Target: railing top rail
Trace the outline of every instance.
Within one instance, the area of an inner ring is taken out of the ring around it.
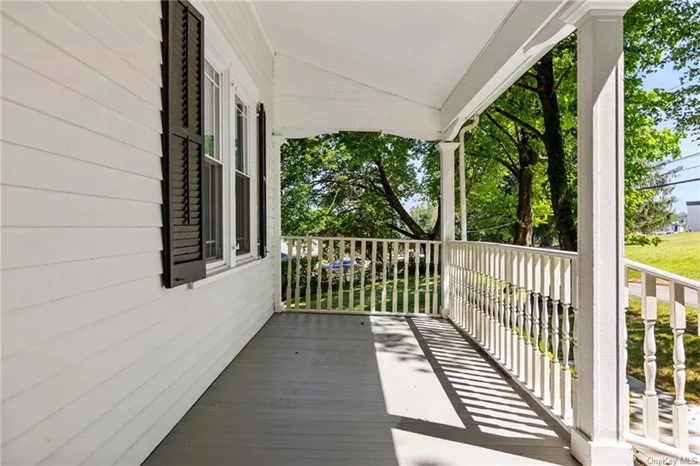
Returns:
[[[448,242],[450,244],[461,244],[468,243],[497,248],[521,251],[533,254],[544,254],[552,256],[576,260],[579,256],[576,252],[557,250],[546,248],[539,248],[496,243],[488,242],[466,241],[460,241],[456,240]]]
[[[299,236],[290,235],[281,237],[282,240],[291,239],[300,239],[309,240],[307,239],[329,241],[331,240],[336,241],[342,240],[347,241],[381,241],[405,243],[437,244],[441,244],[441,241],[437,240],[422,240],[410,239],[388,238],[369,238],[347,237],[332,237],[310,236]]]
[[[656,268],[628,259],[625,259],[625,263],[627,267],[637,271],[649,273],[657,277],[695,289],[700,290],[700,282]]]

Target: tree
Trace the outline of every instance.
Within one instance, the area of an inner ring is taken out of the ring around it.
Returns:
[[[422,225],[404,208],[404,200],[416,196],[434,202],[439,196],[439,171],[436,177],[435,167],[440,164],[438,154],[433,143],[377,133],[343,132],[289,142],[282,147],[282,163],[283,233],[288,234],[302,234],[349,235],[392,238],[401,235],[416,239],[428,240],[439,238],[439,215],[431,225]]]
[[[647,211],[657,192],[638,192],[639,181],[648,177],[653,164],[665,158],[679,156],[679,140],[687,131],[697,135],[700,121],[697,113],[700,70],[700,3],[689,0],[642,0],[625,16],[625,89],[626,211],[628,220],[635,218],[634,213],[644,205]],[[567,38],[546,54],[507,91],[505,95],[527,91],[539,99],[539,115],[533,115],[531,106],[519,105],[504,108],[500,103],[506,96],[499,99],[486,111],[497,113],[542,142],[545,150],[541,157],[546,160],[551,203],[560,247],[570,250],[576,250],[575,200],[576,196],[576,80],[575,76],[576,50],[576,34]],[[667,65],[682,71],[681,86],[671,91],[656,89],[649,91],[642,89],[643,78]],[[665,120],[675,121],[674,129],[658,127]],[[655,207],[660,208],[669,203],[657,203]],[[502,148],[501,154],[505,154],[508,149]]]

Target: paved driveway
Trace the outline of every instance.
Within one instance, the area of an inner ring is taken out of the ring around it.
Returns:
[[[685,300],[686,306],[698,308],[698,292],[689,288],[685,288]],[[657,285],[656,289],[658,301],[669,302],[669,287],[665,285]],[[641,283],[630,283],[629,286],[630,297],[641,298]]]

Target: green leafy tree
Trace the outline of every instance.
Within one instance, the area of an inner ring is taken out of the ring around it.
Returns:
[[[390,238],[402,236],[425,240],[439,238],[439,217],[431,225],[421,225],[405,207],[405,201],[413,196],[434,201],[439,197],[439,172],[434,171],[440,160],[433,143],[378,133],[344,132],[309,139],[290,141],[282,147],[282,165],[283,233],[288,234],[316,234]]]

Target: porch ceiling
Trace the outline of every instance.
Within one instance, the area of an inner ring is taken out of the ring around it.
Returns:
[[[452,90],[517,3],[517,0],[502,0],[485,2],[265,2],[256,4],[256,8],[274,48],[278,53],[307,63],[379,90],[438,109],[443,105]]]
[[[477,112],[495,98],[550,47],[574,29],[560,18],[566,10],[585,2],[577,0],[372,1],[356,2],[335,0],[307,2],[295,1],[259,1],[253,6],[275,54],[274,88],[276,112],[273,130],[288,137],[304,136],[320,132],[348,129],[361,130],[382,130],[403,135],[436,139],[453,134],[455,125]]]

